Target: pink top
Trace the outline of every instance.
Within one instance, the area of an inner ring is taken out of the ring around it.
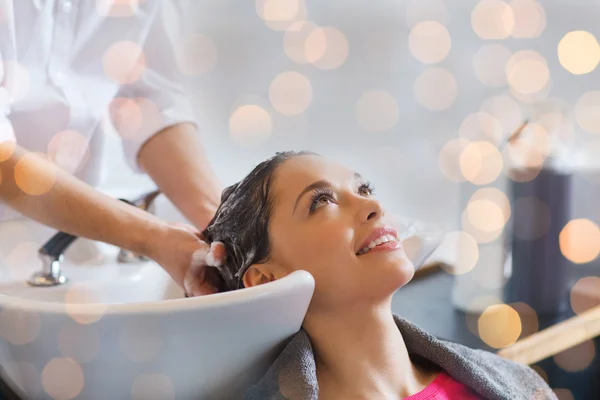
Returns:
[[[467,386],[457,381],[445,372],[441,372],[434,380],[434,381],[421,391],[411,396],[405,398],[405,400],[479,400],[483,399]]]

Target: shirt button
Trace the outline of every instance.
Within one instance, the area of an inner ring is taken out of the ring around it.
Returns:
[[[63,0],[61,3],[61,10],[66,13],[69,13],[72,9],[72,7],[73,5],[71,0]]]

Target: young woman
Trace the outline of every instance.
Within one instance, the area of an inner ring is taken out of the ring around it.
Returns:
[[[389,224],[384,210],[374,195],[372,186],[355,172],[316,154],[284,152],[260,164],[242,181],[224,190],[217,213],[203,233],[208,243],[223,242],[226,256],[224,262],[216,269],[221,290],[230,290],[257,285],[279,279],[296,270],[306,270],[312,274],[316,284],[314,294],[300,332],[291,340],[262,380],[248,390],[248,399],[437,399],[487,399],[524,400],[556,398],[545,382],[529,367],[502,359],[494,354],[440,341],[392,313],[391,302],[393,293],[408,282],[414,274],[413,266],[404,253],[396,231]]]

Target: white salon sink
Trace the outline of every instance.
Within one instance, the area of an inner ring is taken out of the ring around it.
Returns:
[[[0,224],[0,375],[28,399],[117,399],[121,400],[220,399],[239,398],[245,387],[258,379],[266,370],[289,337],[299,330],[314,290],[313,277],[305,271],[298,271],[278,281],[248,289],[202,297],[183,299],[183,293],[164,271],[154,262],[116,263],[118,248],[78,238],[65,253],[62,270],[69,280],[65,285],[44,288],[27,286],[26,280],[42,267],[37,251],[56,231],[27,220],[14,220]],[[404,236],[405,250],[413,262],[420,265],[439,244],[440,234],[426,232],[409,220],[399,221],[398,229]],[[168,221],[184,221],[183,217],[163,195],[155,201],[155,214]],[[110,194],[114,197],[136,198],[142,191]]]
[[[29,286],[26,282],[31,274],[40,270],[42,264],[36,252],[56,231],[30,221],[14,220],[0,223],[0,361],[2,378],[28,399],[207,399],[239,398],[245,387],[261,376],[288,338],[300,328],[314,289],[314,282],[311,275],[301,270],[277,282],[238,291],[188,299],[162,268],[151,261],[121,264],[116,261],[118,249],[112,246],[78,238],[66,252],[61,270],[69,280],[65,285],[41,288]],[[155,212],[159,217],[172,221],[184,221],[182,217],[162,195],[155,201]],[[133,198],[141,193],[137,191],[132,193],[116,193],[119,197]]]

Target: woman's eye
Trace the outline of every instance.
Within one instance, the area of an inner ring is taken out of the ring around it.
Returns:
[[[317,200],[317,205],[320,204],[327,204],[331,202],[332,200],[330,196],[326,195],[321,195]]]
[[[373,195],[374,193],[374,189],[369,183],[365,183],[360,186],[358,192],[362,195]]]
[[[334,201],[332,192],[326,192],[324,193],[316,193],[312,200],[310,205],[309,208],[310,213],[312,213],[318,206],[327,204]]]

